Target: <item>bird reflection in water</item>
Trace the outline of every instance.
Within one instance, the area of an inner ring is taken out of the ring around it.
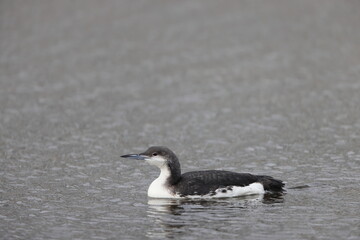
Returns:
[[[147,215],[150,221],[154,223],[154,227],[148,230],[147,236],[153,238],[173,238],[188,234],[188,229],[201,222],[218,221],[226,221],[233,216],[237,216],[241,215],[241,210],[256,208],[263,205],[274,204],[280,204],[284,202],[284,193],[266,193],[266,194],[246,196],[234,198],[210,199],[149,199]]]

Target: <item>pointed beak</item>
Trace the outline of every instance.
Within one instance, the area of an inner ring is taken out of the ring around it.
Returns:
[[[148,157],[147,156],[139,154],[126,154],[128,155],[123,155],[120,157],[125,158],[140,160],[144,160]]]

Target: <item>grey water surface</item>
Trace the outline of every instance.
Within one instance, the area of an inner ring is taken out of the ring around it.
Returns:
[[[0,8],[0,239],[307,239],[359,239],[360,228],[360,2],[330,0],[270,1],[94,1],[38,1],[1,0]],[[166,145],[180,157],[183,172],[204,169],[219,169],[269,175],[287,181],[287,194],[280,196],[271,195],[201,201],[148,199],[146,192],[149,185],[158,175],[158,169],[140,161],[121,159],[120,155],[140,152],[152,145]]]

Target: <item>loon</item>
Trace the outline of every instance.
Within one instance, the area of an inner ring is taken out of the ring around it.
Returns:
[[[120,157],[139,160],[144,160],[150,164],[158,167],[161,171],[159,177],[152,182],[148,189],[148,196],[152,198],[219,198],[234,197],[258,194],[263,194],[267,191],[280,193],[284,191],[285,184],[281,181],[269,176],[261,175],[254,175],[247,173],[240,173],[228,171],[218,170],[194,171],[181,174],[181,170],[179,161],[177,157],[169,148],[161,146],[155,146],[148,148],[145,152],[138,154],[128,154]]]

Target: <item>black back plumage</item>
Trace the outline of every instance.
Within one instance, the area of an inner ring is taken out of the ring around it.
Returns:
[[[262,183],[266,191],[270,191],[279,192],[283,191],[284,183],[269,176],[260,176],[254,175],[247,173],[239,173],[227,171],[215,170],[210,170],[206,171],[199,171],[189,172],[182,174],[180,181],[173,186],[175,192],[182,196],[191,195],[199,195],[214,194],[217,189],[231,190],[232,186],[237,186],[244,187],[256,182]]]

